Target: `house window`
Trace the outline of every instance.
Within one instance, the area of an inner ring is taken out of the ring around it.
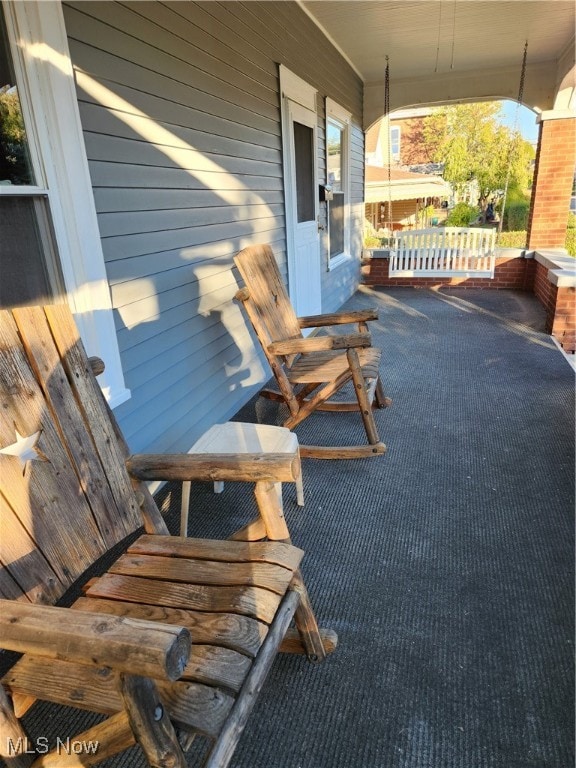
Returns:
[[[33,149],[28,140],[4,16],[0,8],[0,185],[4,194],[0,195],[0,238],[2,279],[0,283],[0,308],[46,303],[56,300],[63,295],[63,283],[57,257],[45,182],[37,157],[32,160]]]
[[[399,126],[392,126],[390,129],[390,142],[391,160],[394,162],[400,162],[400,138],[401,132]]]
[[[61,4],[31,0],[25,3],[0,2],[0,117],[0,251],[2,275],[1,303],[10,306],[65,300],[71,308],[88,354],[102,358],[107,368],[98,380],[111,408],[130,398],[124,383],[108,285],[93,197]]]
[[[327,183],[332,188],[333,196],[328,202],[329,268],[333,268],[343,260],[349,258],[349,226],[349,161],[350,127],[351,115],[329,99],[326,100],[326,149]]]

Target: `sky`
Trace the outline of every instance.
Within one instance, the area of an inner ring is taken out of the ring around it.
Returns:
[[[538,137],[538,126],[536,122],[536,113],[524,106],[520,106],[518,114],[518,119],[517,128],[525,139],[536,144]],[[516,116],[517,102],[508,100],[501,101],[503,107],[502,116],[502,123],[512,129],[514,126]]]

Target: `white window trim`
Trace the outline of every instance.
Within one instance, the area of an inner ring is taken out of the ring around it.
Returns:
[[[316,99],[317,89],[295,74],[281,63],[279,66],[279,72],[281,95],[299,104],[316,113]]]
[[[330,98],[326,98],[325,106],[326,114],[326,136],[329,121],[336,122],[342,128],[345,146],[342,155],[342,171],[343,179],[342,188],[345,196],[344,217],[344,252],[328,259],[328,272],[347,262],[352,258],[350,244],[351,223],[350,186],[350,129],[352,117],[351,113],[346,110]]]
[[[62,9],[60,0],[30,0],[26,2],[8,2],[2,0],[19,86],[19,93],[26,123],[30,126],[30,148],[37,177],[46,186],[67,297],[88,354],[98,356],[105,362],[106,370],[98,379],[111,408],[129,399],[130,391],[125,387],[111,301],[77,101],[74,79]],[[0,194],[15,194],[8,186],[0,186]]]
[[[390,133],[389,137],[390,147],[390,157],[392,161],[400,161],[401,155],[401,138],[402,134],[401,127],[397,125],[398,126],[390,126]],[[398,135],[398,151],[396,156],[394,155],[393,148],[392,131],[396,131]],[[388,162],[386,159],[386,166]]]
[[[295,190],[292,183],[292,169],[291,164],[294,157],[293,134],[291,124],[293,117],[312,129],[314,150],[314,187],[317,188],[318,179],[317,154],[317,90],[282,64],[279,64],[279,75],[281,103],[282,137],[282,155],[286,218],[286,234],[288,281],[288,292],[295,306],[299,305],[296,287],[297,279],[296,248],[294,227],[289,222],[296,222],[297,203]],[[318,199],[315,195],[314,202],[316,220],[318,217]],[[319,243],[317,244],[317,257],[320,261]],[[312,115],[304,112],[313,114],[313,123],[308,120]],[[311,331],[303,331],[306,336]]]

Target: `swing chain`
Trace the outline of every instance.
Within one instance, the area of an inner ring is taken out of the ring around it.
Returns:
[[[513,143],[516,135],[520,108],[522,102],[524,87],[526,73],[527,59],[528,42],[526,39],[524,48],[517,101],[513,130],[508,149],[508,164],[499,222],[498,227],[498,234],[500,235],[502,231],[509,184],[511,172],[512,157],[513,149]]]
[[[388,154],[388,198],[387,223],[390,237],[393,231],[392,222],[392,203],[391,180],[391,167],[392,161],[391,146],[390,123],[390,83],[389,56],[386,54],[386,63],[384,87],[384,115],[386,119]]]

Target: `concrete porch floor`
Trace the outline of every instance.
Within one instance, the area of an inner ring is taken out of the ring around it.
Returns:
[[[323,665],[313,666],[297,655],[277,659],[231,764],[236,768],[564,768],[573,764],[574,552],[574,371],[548,335],[543,334],[544,312],[532,295],[505,291],[387,289],[362,288],[348,304],[349,309],[378,305],[381,319],[372,325],[373,342],[383,349],[381,373],[393,406],[377,413],[378,430],[389,451],[381,457],[352,461],[303,460],[306,506],[298,508],[293,485],[284,488],[285,512],[294,543],[306,550],[303,571],[320,623],[339,632],[339,647]],[[193,484],[189,532],[196,536],[225,537],[255,514],[250,486],[228,483],[221,495],[214,495],[208,485]],[[315,414],[296,430],[301,442],[337,444],[364,440],[357,414]],[[43,706],[29,715],[29,735],[87,727],[62,708]],[[278,416],[272,405],[253,399],[235,420],[275,422]],[[178,528],[180,488],[168,485],[158,494],[174,531]],[[132,767],[145,765],[139,752],[134,750],[103,765]]]

